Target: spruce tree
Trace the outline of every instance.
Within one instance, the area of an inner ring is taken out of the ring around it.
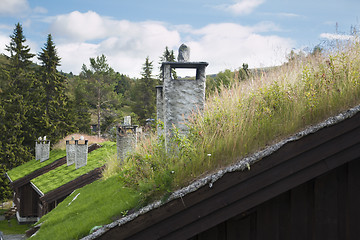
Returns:
[[[65,136],[66,134],[75,130],[74,125],[73,117],[68,110],[69,101],[65,93],[65,77],[57,71],[57,67],[60,66],[60,58],[57,54],[56,48],[52,38],[51,34],[48,34],[47,40],[44,46],[38,56],[41,63],[41,66],[39,74],[41,81],[39,90],[42,94],[38,97],[42,99],[41,104],[43,105],[38,110],[39,118],[42,114],[43,119],[42,121],[42,135],[47,135],[54,143]]]
[[[28,114],[34,105],[32,101],[33,100],[31,95],[36,92],[34,88],[36,80],[34,72],[30,67],[32,63],[30,59],[35,55],[30,52],[30,48],[25,44],[26,40],[20,23],[17,23],[13,33],[10,37],[10,44],[6,46],[6,50],[10,53],[9,59],[9,63],[6,68],[6,73],[8,74],[3,75],[4,89],[1,95],[2,104],[5,112],[3,126],[6,130],[6,134],[3,136],[5,140],[3,144],[5,148],[9,149],[9,147],[13,148],[16,153],[6,154],[9,156],[26,151],[33,145],[34,131],[33,123],[28,118]],[[8,161],[12,162],[13,160],[17,162],[16,164],[9,164],[15,166],[29,159],[29,155],[25,154],[21,157],[17,158],[19,159],[12,158]]]
[[[19,23],[17,23],[14,30],[12,35],[10,35],[11,41],[9,45],[6,45],[6,49],[10,54],[11,67],[13,71],[13,73],[19,72],[19,71],[28,69],[29,67],[32,63],[30,59],[34,57],[35,55],[31,53],[30,52],[30,47],[27,45],[25,45],[26,39],[23,33],[22,25]]]
[[[144,64],[142,68],[142,73],[141,71],[142,78],[138,79],[135,84],[132,96],[133,103],[132,107],[132,111],[138,116],[141,124],[144,124],[147,118],[151,118],[155,116],[156,98],[156,89],[157,79],[152,77],[153,63],[152,61],[149,61],[149,57],[147,57]]]
[[[2,74],[0,74],[1,82],[5,83],[3,88],[0,92],[0,100],[1,104],[0,109],[0,183],[0,198],[3,200],[9,198],[11,192],[8,183],[8,181],[5,176],[5,172],[31,159],[30,148],[24,144],[24,140],[27,133],[25,128],[27,119],[26,115],[28,110],[28,106],[23,96],[17,92],[17,88],[13,87],[13,81],[10,81],[10,77],[8,71],[1,70]]]
[[[13,33],[10,37],[10,44],[5,47],[10,56],[3,58],[2,67],[0,74],[0,81],[1,85],[0,96],[1,105],[0,114],[0,176],[0,190],[2,193],[0,198],[8,197],[9,190],[7,180],[3,177],[3,173],[31,159],[31,151],[34,147],[34,142],[36,134],[36,123],[37,119],[31,116],[31,114],[38,104],[38,100],[36,96],[37,92],[37,80],[32,66],[31,58],[35,55],[30,52],[30,48],[26,44],[26,39],[23,33],[22,27],[19,22],[15,27]]]
[[[163,55],[160,58],[160,65],[163,63],[161,62],[175,62],[175,60],[174,51],[172,50],[170,51],[166,45],[165,51],[164,49]],[[175,79],[177,79],[177,75],[175,69],[171,69],[172,78]],[[160,72],[159,77],[162,82],[164,77],[163,74],[163,70],[161,66],[160,66]]]

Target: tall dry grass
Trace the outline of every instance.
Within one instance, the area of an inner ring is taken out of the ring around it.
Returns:
[[[176,188],[183,186],[201,175],[232,163],[238,159],[256,151],[307,126],[318,122],[330,116],[360,103],[360,46],[357,40],[341,45],[336,49],[320,54],[296,58],[280,67],[265,72],[256,78],[240,82],[234,82],[230,88],[223,87],[220,92],[210,96],[207,100],[205,110],[201,113],[194,114],[189,121],[189,133],[186,137],[175,132],[170,147],[166,152],[163,137],[157,140],[153,138],[141,144],[119,170],[120,177],[127,183],[149,194],[169,192]]]

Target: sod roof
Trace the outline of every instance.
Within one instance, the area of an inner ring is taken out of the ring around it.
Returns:
[[[80,168],[76,170],[74,165],[68,166],[65,164],[38,177],[33,179],[31,182],[44,194],[45,194],[73,180],[80,176],[85,174],[93,170],[102,166],[106,163],[106,156],[110,156],[116,154],[116,143],[112,142],[103,142],[101,148],[93,151],[88,154],[87,165]]]
[[[11,179],[11,181],[14,181],[24,177],[29,174],[48,165],[61,158],[66,156],[66,151],[61,149],[57,149],[50,151],[50,157],[47,161],[41,162],[38,160],[33,159],[15,168],[14,168],[7,172],[8,175]]]

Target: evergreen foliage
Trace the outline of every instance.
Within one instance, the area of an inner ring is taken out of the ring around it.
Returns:
[[[12,35],[10,36],[11,40],[10,44],[6,45],[6,49],[10,54],[11,67],[15,69],[14,73],[20,70],[22,70],[28,68],[32,63],[31,58],[35,56],[34,54],[30,53],[30,47],[26,45],[25,46],[26,39],[23,33],[22,25],[19,23],[17,23],[14,30]]]
[[[65,78],[57,72],[56,67],[60,65],[60,59],[57,55],[55,45],[50,34],[48,37],[47,42],[41,52],[38,56],[42,66],[38,67],[30,60],[36,55],[29,52],[30,48],[26,44],[26,39],[23,33],[22,26],[19,22],[15,27],[13,34],[10,37],[10,44],[5,47],[9,53],[9,57],[2,55],[0,59],[0,98],[1,102],[0,115],[0,130],[2,133],[0,136],[0,184],[1,194],[0,198],[4,199],[10,196],[9,193],[8,183],[4,176],[5,172],[30,160],[34,151],[34,140],[41,136],[46,136],[54,143],[58,140],[76,129],[70,117],[72,112],[69,108],[69,102],[65,94],[65,89],[66,85]]]
[[[160,63],[159,61],[160,67],[160,71],[159,78],[162,82],[164,79],[163,70],[161,66],[162,62],[175,62],[175,60],[174,51],[172,50],[170,51],[166,45],[165,51],[164,49],[163,55],[160,58]],[[171,69],[172,78],[175,79],[177,79],[176,69]]]
[[[75,125],[79,132],[89,134],[90,130],[91,116],[89,104],[87,100],[86,79],[77,76],[69,79],[69,83],[67,89],[67,94],[69,98],[68,108],[73,112],[73,116]]]
[[[155,118],[156,94],[156,90],[157,80],[152,77],[153,62],[149,60],[149,57],[147,57],[143,66],[141,76],[142,74],[142,78],[137,80],[134,87],[132,95],[133,104],[132,106],[132,110],[139,118],[141,124],[145,124],[146,118]]]
[[[116,93],[115,90],[116,84],[117,84],[114,70],[108,65],[105,55],[102,55],[95,58],[90,58],[90,69],[84,64],[82,67],[82,71],[79,76],[84,79],[84,88],[87,92],[86,97],[89,106],[93,109],[97,119],[97,134],[99,138],[101,135],[101,122],[104,118],[110,114],[110,109],[115,109],[115,107],[120,105],[122,99],[121,95]]]
[[[30,48],[25,43],[26,40],[20,23],[17,23],[13,33],[10,37],[10,44],[6,46],[6,50],[10,53],[10,56],[3,66],[0,76],[1,88],[0,96],[2,108],[0,114],[0,129],[2,134],[0,136],[0,166],[0,180],[1,198],[4,199],[10,196],[10,191],[4,173],[8,170],[21,164],[29,160],[31,156],[30,151],[30,146],[25,143],[32,136],[33,130],[31,124],[28,124],[28,114],[31,108],[31,98],[30,93],[33,89],[35,79],[33,71],[30,70],[31,58],[35,55],[30,53]]]
[[[39,74],[41,81],[40,85],[38,89],[39,94],[38,98],[41,102],[42,106],[38,110],[44,119],[41,129],[42,135],[48,135],[53,142],[56,142],[71,132],[75,131],[74,120],[74,112],[69,111],[69,104],[68,98],[65,94],[65,88],[66,86],[65,77],[57,71],[57,67],[60,66],[60,58],[57,54],[57,51],[51,35],[49,34],[44,47],[38,55],[38,58],[41,62],[41,66]]]

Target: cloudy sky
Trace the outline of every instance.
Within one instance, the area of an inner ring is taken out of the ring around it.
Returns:
[[[8,44],[16,22],[22,23],[24,33],[33,53],[38,53],[46,41],[47,34],[51,33],[58,50],[58,54],[62,58],[60,70],[77,74],[81,71],[82,63],[89,65],[89,58],[105,54],[111,67],[119,72],[137,78],[147,55],[154,63],[154,68],[158,68],[159,58],[167,45],[177,54],[177,50],[181,43],[187,44],[191,50],[191,61],[209,61],[207,73],[215,73],[228,69],[237,69],[244,63],[248,63],[250,68],[277,65],[285,61],[286,54],[293,49],[311,49],[318,44],[328,40],[347,37],[352,26],[359,27],[360,1],[356,0],[304,0],[300,1],[284,0],[123,0],[0,0],[0,53],[8,54],[4,47]]]

